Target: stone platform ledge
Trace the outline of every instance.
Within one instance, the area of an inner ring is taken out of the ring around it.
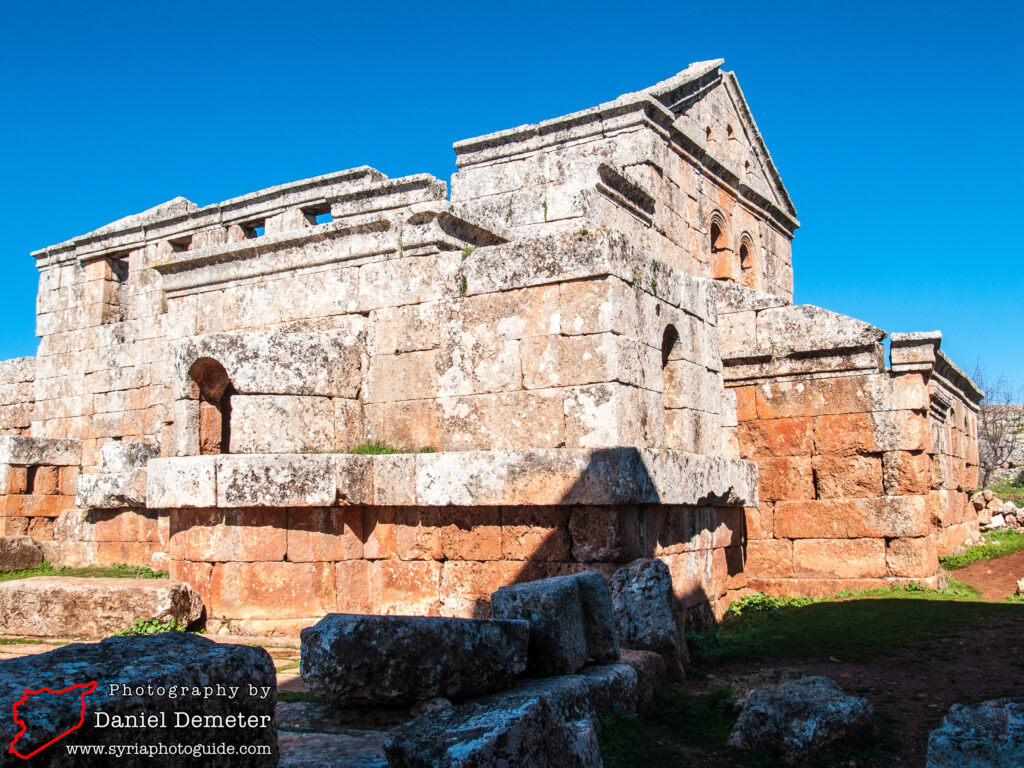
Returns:
[[[47,576],[0,582],[0,635],[13,635],[23,637],[104,637],[130,626],[138,620],[156,619],[163,621],[173,619],[186,626],[202,617],[203,603],[198,594],[187,583],[160,579],[138,579],[51,577]]]
[[[324,507],[336,505],[421,506],[425,507],[503,505],[532,506],[654,504],[725,506],[757,506],[757,465],[747,461],[664,450],[618,447],[590,449],[540,449],[509,451],[480,451],[370,456],[343,454],[242,454],[153,459],[148,463],[146,505],[150,508]]]
[[[28,466],[34,465],[71,466],[81,464],[81,441],[77,439],[35,437],[20,435],[0,436],[0,464]]]

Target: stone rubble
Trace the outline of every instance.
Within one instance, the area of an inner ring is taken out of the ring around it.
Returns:
[[[940,726],[929,734],[926,768],[1018,768],[1024,764],[1024,700],[1006,698],[982,702],[974,705],[954,704]]]
[[[596,718],[617,711],[628,715],[646,707],[663,677],[665,667],[660,657],[652,653],[626,651],[619,663],[585,668],[580,674],[520,682],[509,691],[450,708],[427,713],[391,732],[384,746],[391,768],[497,768],[504,766],[551,766],[555,768],[598,768],[602,763],[596,737]]]
[[[773,687],[756,689],[749,693],[728,741],[729,746],[777,758],[789,765],[805,765],[826,750],[865,747],[875,736],[874,710],[866,699],[848,695],[831,679],[824,677],[806,677]]]

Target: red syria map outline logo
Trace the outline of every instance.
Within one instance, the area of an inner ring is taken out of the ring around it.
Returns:
[[[8,752],[13,754],[22,759],[28,759],[44,749],[58,741],[82,726],[85,720],[86,696],[94,692],[97,686],[96,680],[83,684],[77,684],[61,690],[55,691],[46,687],[35,690],[25,688],[20,700],[13,704],[13,718],[16,725],[21,726],[11,743]],[[83,689],[80,696],[81,704],[80,717],[78,723],[58,735],[46,743],[26,755],[22,754],[15,749],[15,745],[27,730],[27,723],[18,718],[18,707],[27,701],[29,696],[46,692],[54,695],[58,695],[70,692],[76,689]]]

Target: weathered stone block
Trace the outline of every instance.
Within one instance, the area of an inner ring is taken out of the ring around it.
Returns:
[[[77,483],[76,503],[78,507],[87,508],[108,509],[146,506],[146,472],[125,472],[114,474],[82,474]]]
[[[217,507],[241,507],[264,506],[287,507],[332,506],[337,498],[337,483],[334,457],[325,455],[223,455],[217,457]]]
[[[331,398],[288,395],[237,395],[231,399],[231,420],[230,449],[232,453],[250,454],[271,453],[306,453],[331,451],[335,445],[335,410]]]
[[[146,477],[146,494],[147,504],[152,508],[162,509],[191,507],[202,508],[217,506],[216,479],[217,456],[194,456],[156,459],[149,462]]]
[[[671,572],[662,561],[655,559],[640,559],[615,572],[611,580],[611,590],[616,624],[622,645],[627,648],[657,652],[664,660],[669,674],[678,679],[685,677],[683,664],[689,658],[683,635],[674,615]]]
[[[2,535],[0,539],[0,572],[23,570],[36,567],[43,562],[43,554],[31,537],[22,535]]]
[[[16,435],[0,436],[0,464],[33,465],[54,465],[63,466],[79,464],[81,455],[81,441],[76,439],[51,438]]]
[[[529,627],[526,621],[505,621],[424,617],[329,614],[313,626],[302,631],[301,675],[311,690],[322,698],[339,706],[409,703],[439,697],[461,699],[505,688],[526,668]]]
[[[866,699],[847,695],[834,681],[824,677],[807,677],[772,688],[761,688],[751,691],[729,739],[729,745],[763,755],[774,756],[791,765],[805,764],[825,749],[866,747],[875,737],[874,710]]]
[[[186,584],[155,579],[137,580],[109,578],[82,579],[71,577],[35,577],[0,583],[0,634],[35,636],[74,636],[100,637],[130,626],[137,620],[156,619],[163,621],[174,619],[185,626],[200,618],[203,606],[200,596]]]
[[[536,674],[569,674],[579,669],[591,657],[603,662],[618,657],[618,644],[613,623],[610,593],[603,577],[595,572],[556,577],[502,587],[491,595],[492,612],[496,618],[523,619],[530,623],[530,642],[529,669]]]
[[[848,579],[880,578],[886,576],[885,543],[883,539],[865,538],[863,539],[801,539],[793,542],[793,573],[799,577],[808,577]]]
[[[938,728],[929,733],[927,751],[927,768],[1013,768],[1024,763],[1024,703],[1019,699],[1004,698],[986,701],[974,705],[954,704]]]

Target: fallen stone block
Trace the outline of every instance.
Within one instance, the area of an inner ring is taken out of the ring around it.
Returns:
[[[683,665],[689,658],[683,634],[676,620],[672,607],[673,596],[671,575],[665,563],[657,559],[640,559],[617,571],[611,579],[611,594],[616,622],[621,642],[624,646],[632,649],[654,651],[664,658],[669,674],[678,679],[685,677]]]
[[[1024,764],[1024,700],[1005,698],[982,702],[976,705],[955,704],[944,718],[940,727],[929,733],[926,768],[1017,768]]]
[[[835,682],[826,677],[814,676],[783,684],[776,687],[756,689],[750,692],[728,741],[729,746],[779,758],[789,765],[803,765],[825,750],[862,747],[870,743],[875,736],[874,713],[872,706],[866,699],[847,695]]]
[[[0,582],[0,634],[42,637],[74,636],[79,637],[103,637],[130,626],[138,620],[156,619],[163,622],[173,619],[185,627],[201,617],[203,609],[201,598],[187,583],[160,579],[85,578],[48,576]]]
[[[604,663],[618,658],[618,639],[615,630],[610,594],[605,580],[597,571],[556,577],[502,587],[491,595],[492,612],[495,618],[526,620],[530,627],[528,670],[533,674],[541,676],[571,674],[581,668],[589,657]]]
[[[648,705],[653,692],[663,683],[664,663],[653,653],[628,654],[624,662],[586,668],[581,674],[538,680],[520,681],[511,690],[451,708],[429,712],[392,731],[385,743],[385,751],[391,768],[496,768],[507,766],[542,766],[554,768],[586,768],[602,765],[594,728],[595,718],[614,712],[632,713]]]
[[[338,706],[409,703],[440,697],[461,699],[507,688],[526,668],[529,627],[526,622],[451,618],[330,614],[301,633],[301,675],[311,691]]]
[[[0,700],[16,706],[15,717],[0,718],[0,768],[27,765],[22,757],[32,755],[30,764],[54,768],[117,765],[130,768],[176,766],[190,763],[249,768],[278,765],[278,746],[273,718],[276,701],[276,678],[272,659],[263,648],[216,643],[190,633],[166,633],[128,638],[111,638],[96,644],[73,644],[45,653],[5,661],[0,667]],[[68,748],[80,745],[100,745],[125,751],[91,756],[69,753]],[[215,748],[219,745],[233,745],[236,754],[183,751]],[[243,745],[254,747],[258,752],[237,753]],[[161,744],[170,752],[160,754]]]
[[[44,559],[40,548],[30,536],[0,536],[0,572],[25,570],[40,565]]]

